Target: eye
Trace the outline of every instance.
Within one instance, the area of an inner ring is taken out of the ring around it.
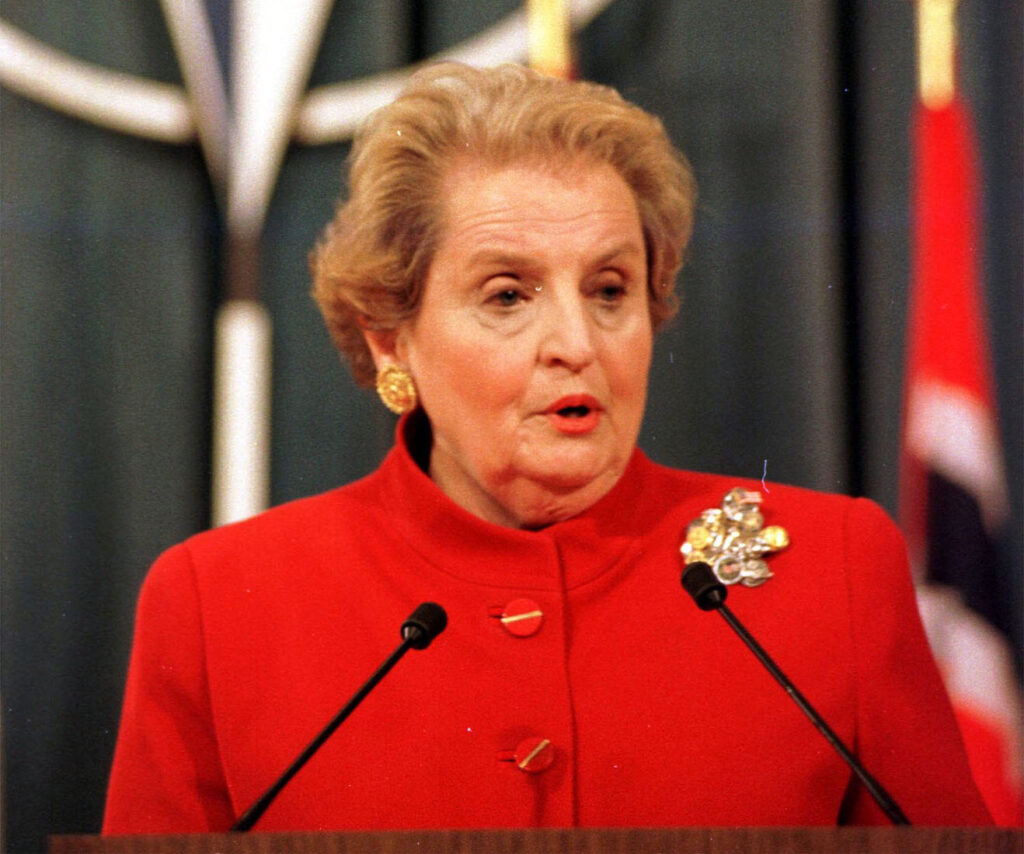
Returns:
[[[601,301],[608,303],[616,303],[622,301],[626,294],[626,286],[619,284],[607,284],[600,287],[597,291],[597,295]]]
[[[486,283],[483,296],[485,304],[497,309],[514,309],[529,299],[528,288],[517,274],[510,271],[491,276]]]
[[[592,286],[591,297],[597,301],[599,305],[606,307],[614,307],[625,301],[629,291],[629,281],[621,275],[611,275],[609,270],[603,275],[598,277]]]
[[[519,304],[522,300],[522,294],[518,290],[511,288],[507,288],[493,294],[488,301],[503,308],[510,308]]]

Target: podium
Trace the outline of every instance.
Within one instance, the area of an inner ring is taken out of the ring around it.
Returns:
[[[845,827],[837,828],[652,828],[572,829],[442,830],[361,832],[312,832],[125,836],[51,836],[48,844],[51,854],[102,852],[109,854],[249,854],[383,854],[539,854],[695,854],[804,854],[824,852],[847,854],[1019,854],[1024,850],[1024,834],[1021,830],[951,827]]]

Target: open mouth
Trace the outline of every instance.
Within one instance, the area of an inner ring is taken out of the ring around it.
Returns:
[[[585,394],[566,396],[553,403],[546,412],[556,430],[564,434],[576,436],[590,433],[597,427],[601,419],[602,409],[597,399]]]
[[[576,405],[574,406],[567,406],[557,410],[557,414],[563,417],[572,418],[582,418],[589,414],[591,411],[590,407],[583,405]]]

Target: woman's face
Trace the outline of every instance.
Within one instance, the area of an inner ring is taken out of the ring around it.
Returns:
[[[639,214],[630,188],[612,167],[583,160],[560,169],[520,165],[496,170],[477,163],[462,164],[447,177],[441,240],[431,265],[417,315],[397,332],[391,355],[411,371],[434,433],[429,473],[441,489],[462,507],[489,521],[513,527],[538,527],[568,518],[585,510],[614,486],[631,456],[642,420],[652,346],[645,246]]]

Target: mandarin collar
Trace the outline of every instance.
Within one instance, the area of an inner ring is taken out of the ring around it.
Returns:
[[[475,516],[456,504],[431,480],[415,459],[430,443],[429,424],[421,413],[415,412],[402,417],[396,427],[395,444],[380,468],[385,507],[390,509],[393,528],[418,554],[441,571],[471,583],[522,590],[572,589],[604,575],[638,547],[646,527],[643,523],[645,483],[654,465],[636,448],[622,476],[610,492],[580,515],[538,530],[522,530],[499,526]]]

